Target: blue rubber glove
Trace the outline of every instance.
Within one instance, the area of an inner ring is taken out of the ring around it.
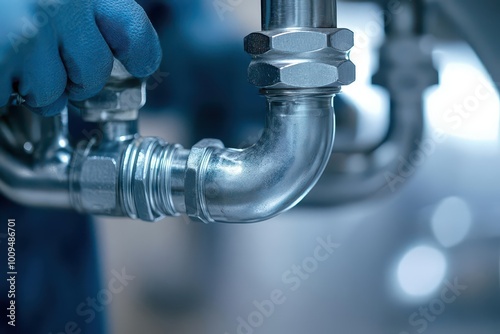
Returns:
[[[67,104],[67,98],[78,101],[91,97],[102,89],[111,72],[113,64],[113,56],[120,60],[131,74],[137,77],[147,77],[156,71],[161,61],[161,50],[157,35],[143,9],[134,0],[0,0],[0,106],[5,105],[13,92],[19,93],[31,109],[47,116],[56,114]]]

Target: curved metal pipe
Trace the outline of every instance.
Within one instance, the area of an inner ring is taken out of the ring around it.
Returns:
[[[332,153],[332,162],[327,168],[320,181],[309,195],[303,200],[307,204],[323,206],[340,205],[365,199],[375,195],[382,195],[395,191],[398,186],[407,179],[399,179],[401,169],[405,167],[411,159],[412,154],[417,153],[422,140],[424,129],[423,102],[412,100],[406,101],[402,100],[398,101],[392,100],[390,114],[390,125],[386,136],[380,145],[367,152],[356,154]]]
[[[219,140],[204,139],[189,151],[175,144],[167,144],[155,138],[139,138],[133,141],[123,153],[120,182],[122,208],[128,216],[153,221],[165,216],[185,213],[194,220],[205,222],[248,223],[266,220],[292,207],[305,196],[318,180],[328,162],[333,146],[335,123],[334,125],[333,93],[300,93],[286,94],[276,92],[268,93],[268,110],[266,127],[259,141],[250,147],[243,149],[225,148]]]
[[[15,159],[0,148],[0,192],[11,200],[23,205],[50,208],[71,208],[69,196],[68,180],[67,173],[62,166],[54,165],[45,166],[40,168],[30,168]]]
[[[52,208],[71,208],[69,192],[68,172],[72,151],[67,139],[67,111],[65,110],[58,116],[51,118],[43,118],[33,119],[35,128],[37,124],[45,136],[43,142],[38,143],[33,152],[34,163],[29,163],[26,158],[22,159],[14,156],[4,148],[0,146],[0,192],[13,201],[28,206],[32,206]],[[19,109],[12,112],[21,112]]]
[[[266,220],[292,207],[303,198],[316,183],[326,166],[333,148],[334,126],[333,95],[307,95],[269,95],[267,123],[264,133],[256,144],[246,149],[234,149],[214,148],[202,158],[207,166],[201,166],[197,175],[196,191],[200,194],[198,206],[201,210],[204,220],[220,222],[240,222],[245,223]]]

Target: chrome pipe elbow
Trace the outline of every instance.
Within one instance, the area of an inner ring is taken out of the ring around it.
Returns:
[[[268,95],[268,106],[267,125],[259,141],[252,146],[244,149],[225,149],[220,141],[208,140],[202,141],[195,146],[188,158],[184,192],[187,213],[190,217],[206,222],[231,222],[250,223],[268,219],[292,207],[300,201],[316,183],[323,171],[329,159],[333,145],[334,133],[333,95]]]
[[[45,118],[36,115],[32,115],[30,111],[20,107],[11,107],[16,109],[9,112],[18,118],[28,114],[31,121],[31,128],[35,129],[37,133],[21,133],[29,130],[17,128],[16,134],[19,138],[10,143],[11,148],[6,145],[0,145],[0,192],[12,201],[28,206],[70,209],[71,205],[69,193],[69,186],[68,171],[73,151],[67,139],[67,110],[62,111],[60,115],[52,118]],[[5,135],[10,130],[6,128],[1,132]],[[15,126],[19,125],[17,119],[11,123]],[[43,135],[43,141],[38,140]],[[22,153],[17,150],[21,147]]]
[[[59,164],[53,164],[31,168],[22,162],[14,158],[0,147],[0,192],[13,201],[26,206],[71,209],[71,204],[69,198],[69,193],[67,173],[67,165],[63,163]]]

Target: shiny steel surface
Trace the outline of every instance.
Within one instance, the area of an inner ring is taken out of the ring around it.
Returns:
[[[36,138],[43,131],[44,140],[38,143],[26,141],[24,148],[32,147],[28,155],[24,150],[19,154],[12,154],[6,146],[0,144],[0,192],[10,199],[25,205],[54,208],[70,208],[68,177],[68,172],[72,151],[67,139],[67,112],[65,108],[58,117],[48,118],[32,115],[32,125],[34,129],[38,128],[37,133],[29,133],[28,129],[22,132],[20,127],[16,128],[17,137],[24,140]],[[16,107],[12,108],[16,110],[9,110],[9,114],[16,113],[16,117],[31,111]]]
[[[345,29],[308,29],[304,28],[299,30],[280,30],[256,32],[249,35],[245,38],[245,49],[253,58],[248,70],[249,82],[261,88],[285,89],[329,87],[338,87],[352,83],[355,79],[355,66],[348,58],[348,51],[354,46],[354,37],[352,31]]]
[[[292,0],[288,1],[280,0],[263,0],[261,4],[262,14],[262,31],[249,34],[245,39],[245,50],[253,57],[248,69],[249,81],[257,87],[265,89],[286,89],[337,88],[352,83],[355,79],[355,66],[349,59],[348,51],[354,46],[354,37],[352,32],[347,29],[337,29],[336,22],[336,0],[312,0],[308,1]]]
[[[191,188],[186,190],[186,204],[197,193],[196,202],[192,213],[188,207],[187,213],[207,222],[240,222],[244,223],[261,221],[272,217],[292,207],[302,199],[317,181],[327,163],[333,146],[334,126],[333,95],[300,95],[294,96],[268,96],[268,112],[266,128],[260,140],[254,145],[245,149],[224,149],[219,143],[207,142],[199,144],[207,149],[197,152],[196,161],[201,161],[193,172]]]
[[[286,29],[302,27],[317,28],[336,28],[337,24],[336,7],[336,0],[261,0],[262,16],[262,30]]]
[[[156,221],[167,215],[171,216],[178,214],[173,208],[171,178],[172,160],[175,156],[175,152],[179,149],[181,149],[181,145],[169,144],[158,138],[150,138],[139,138],[133,141],[127,148],[123,155],[119,181],[121,191],[119,196],[125,212],[130,218],[138,218],[147,221]]]
[[[72,101],[71,104],[79,110],[83,119],[88,122],[132,121],[137,119],[139,109],[143,107],[146,101],[146,85],[144,81],[140,79],[132,77],[118,60],[115,60],[112,72],[110,77],[104,88],[95,96],[83,101]]]
[[[266,128],[260,140],[254,145],[245,149],[225,148],[219,140],[206,139],[197,144],[189,151],[178,145],[166,143],[157,138],[139,138],[130,143],[123,154],[120,179],[121,201],[128,216],[148,221],[155,221],[167,215],[186,213],[192,220],[205,222],[246,223],[266,220],[290,208],[303,198],[316,182],[327,164],[333,145],[334,127],[333,94],[300,94],[296,93],[289,95],[269,95],[268,100],[268,114]]]
[[[119,216],[123,215],[123,211],[119,202],[119,176],[121,168],[121,157],[122,153],[126,148],[128,144],[118,141],[109,141],[104,138],[101,141],[97,136],[86,142],[81,142],[77,148],[70,167],[70,191],[72,206],[79,211],[84,213],[95,214]]]

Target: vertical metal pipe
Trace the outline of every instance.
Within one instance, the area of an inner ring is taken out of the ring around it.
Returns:
[[[424,22],[425,4],[421,1],[414,1],[412,2],[408,2],[402,3],[397,15],[385,16],[385,29],[387,37],[396,35],[401,36],[405,36],[424,35]]]
[[[336,0],[261,0],[262,22],[262,30],[284,29],[293,28],[337,28],[336,4]]]

